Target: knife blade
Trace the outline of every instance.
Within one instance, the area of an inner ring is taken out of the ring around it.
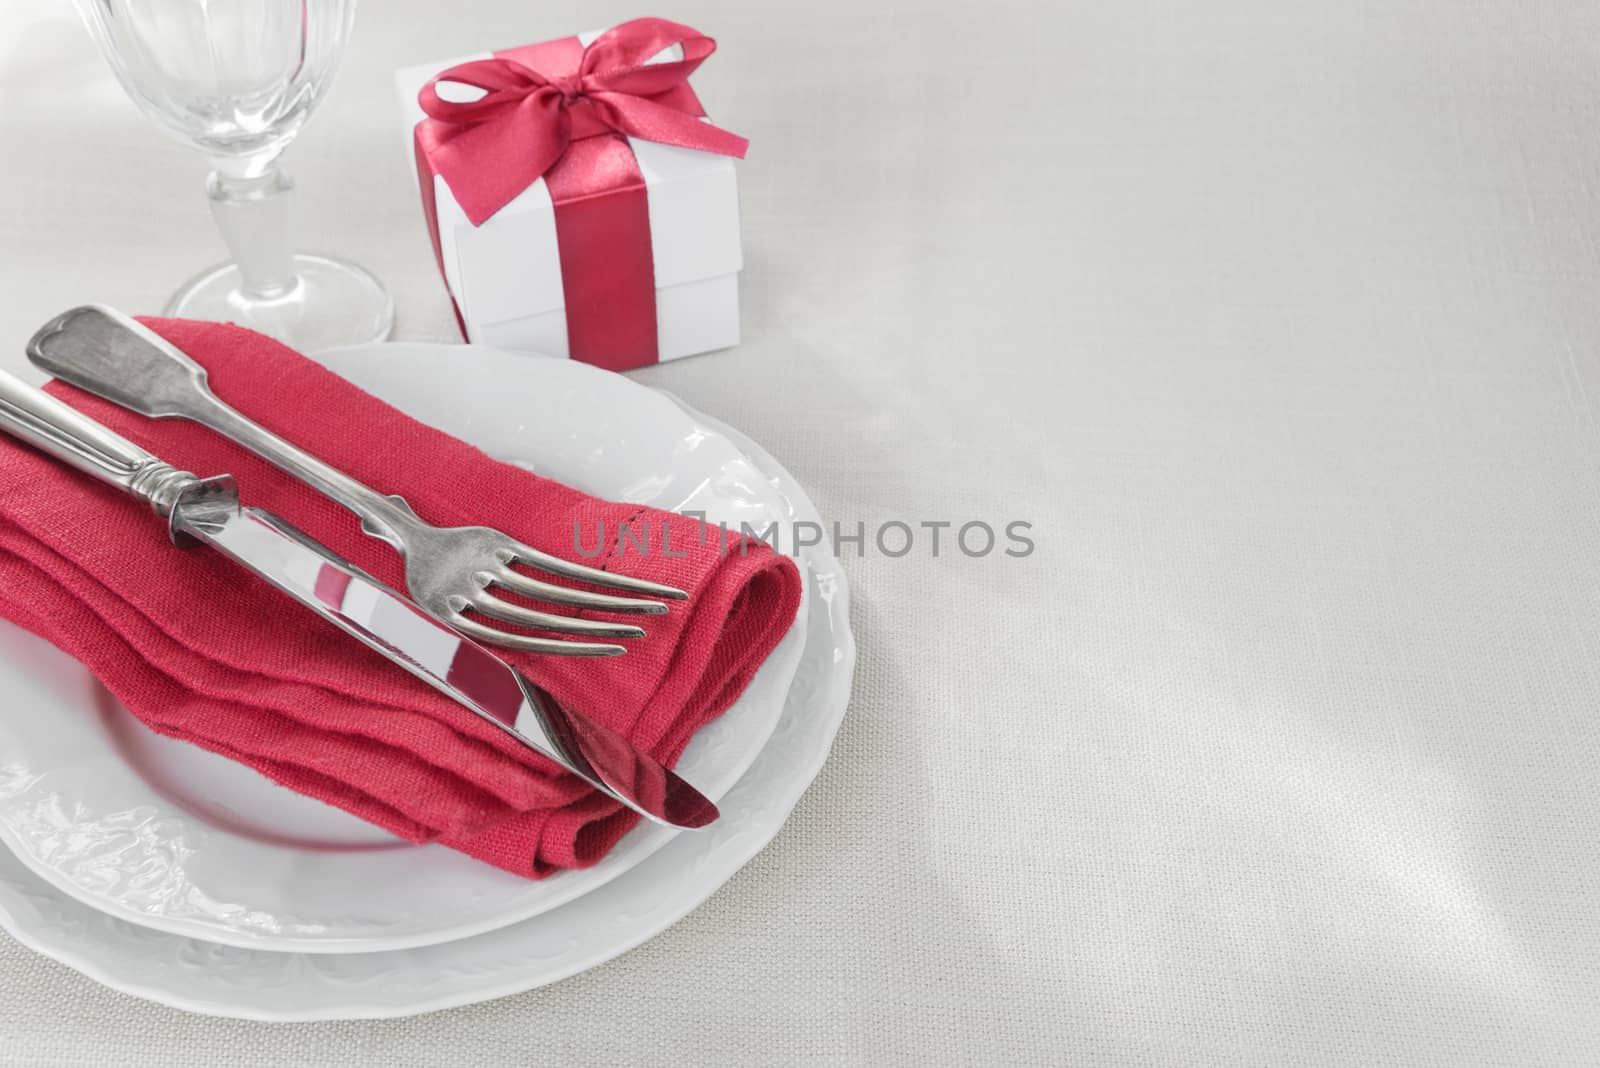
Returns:
[[[685,780],[603,724],[561,704],[510,664],[424,612],[421,608],[270,511],[241,505],[234,481],[227,475],[203,479],[175,468],[47,394],[0,371],[0,429],[151,504],[157,514],[166,517],[173,541],[180,545],[200,544],[215,550],[400,667],[604,793],[657,822],[680,828],[700,828],[718,818],[716,806]]]

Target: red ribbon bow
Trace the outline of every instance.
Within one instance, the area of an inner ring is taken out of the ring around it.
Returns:
[[[547,75],[504,55],[462,64],[440,73],[421,90],[419,104],[432,121],[425,150],[434,171],[443,176],[470,222],[479,226],[557,164],[574,141],[616,133],[651,141],[743,158],[749,141],[700,119],[703,113],[686,80],[715,49],[715,41],[686,26],[658,18],[642,18],[612,28],[584,49],[575,71]],[[447,101],[436,92],[439,83],[457,83],[484,91],[480,98],[466,102]],[[682,47],[683,59],[658,63],[647,62],[675,44]]]

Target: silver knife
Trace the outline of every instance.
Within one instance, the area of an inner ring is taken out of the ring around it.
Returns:
[[[561,704],[521,673],[268,510],[241,506],[233,479],[226,475],[203,479],[177,469],[54,398],[0,370],[0,429],[60,460],[150,504],[157,515],[167,518],[171,539],[180,546],[202,544],[216,550],[385,657],[616,800],[660,823],[683,828],[703,827],[718,818],[717,807],[683,779],[611,729]]]

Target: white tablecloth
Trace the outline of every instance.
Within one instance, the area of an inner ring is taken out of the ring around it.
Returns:
[[[636,1063],[1103,1061],[1542,1063],[1600,1057],[1600,10],[1582,0],[1223,2],[774,3],[682,0],[661,10],[721,40],[696,84],[719,120],[755,144],[741,174],[747,255],[745,344],[636,375],[759,437],[841,522],[1031,521],[1037,550],[1026,559],[928,551],[847,558],[862,657],[851,711],[828,766],[778,840],[700,910],[646,946],[574,980],[491,1004],[404,1021],[276,1027],[195,1018],[111,992],[0,937],[0,1059],[22,1063]],[[221,254],[201,196],[202,161],[135,114],[63,5],[0,0],[0,366],[22,370],[21,343],[46,316],[87,299],[152,312],[179,281]],[[633,4],[369,2],[338,86],[291,152],[308,242],[368,263],[397,293],[399,338],[446,339],[453,328],[397,147],[392,67],[576,31],[642,13]]]

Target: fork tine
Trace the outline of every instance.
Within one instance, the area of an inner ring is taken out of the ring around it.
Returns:
[[[502,631],[458,614],[449,620],[452,627],[462,634],[488,644],[498,645],[525,652],[552,655],[595,657],[613,656],[626,654],[625,646],[608,643],[595,643],[570,640],[542,638]]]
[[[498,570],[479,572],[479,579],[489,585],[502,587],[529,598],[581,608],[637,614],[662,614],[668,611],[668,606],[660,601],[616,596],[557,585],[517,573],[506,567]]]
[[[612,638],[637,638],[646,635],[644,629],[634,625],[590,620],[547,613],[507,603],[485,592],[471,602],[471,606],[477,613],[500,621],[543,631]]]
[[[688,595],[681,589],[636,578],[614,574],[584,565],[574,563],[518,543],[514,559],[527,566],[551,574],[601,587],[674,600],[685,600]]]

